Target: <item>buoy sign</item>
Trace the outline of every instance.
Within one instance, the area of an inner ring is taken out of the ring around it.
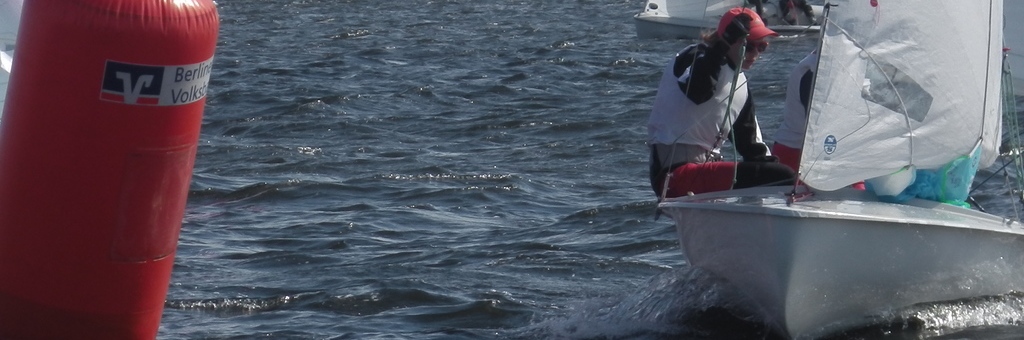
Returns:
[[[212,65],[212,58],[206,61],[189,65],[161,66],[134,64],[107,60],[104,71],[100,99],[106,101],[135,105],[158,106],[169,106],[189,104],[198,101],[206,96]]]

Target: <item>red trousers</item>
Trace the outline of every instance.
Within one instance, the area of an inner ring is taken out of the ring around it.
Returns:
[[[773,155],[779,158],[780,163],[788,166],[795,171],[798,171],[801,158],[801,154],[802,150],[789,147],[775,142],[771,151]],[[858,182],[851,185],[851,187],[861,190],[865,190],[864,182]]]
[[[795,171],[798,170],[801,157],[801,149],[791,148],[775,142],[771,151],[772,155],[778,157],[780,163],[788,166]]]
[[[686,164],[677,168],[670,174],[666,197],[673,197],[684,196],[691,192],[695,194],[717,191],[728,190],[733,187],[734,169],[737,163],[731,162],[711,162],[702,164],[692,163]]]

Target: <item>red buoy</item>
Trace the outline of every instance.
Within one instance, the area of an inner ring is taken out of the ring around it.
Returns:
[[[219,25],[216,8],[212,0],[25,0],[5,110],[0,125],[0,339],[155,339],[168,287],[191,176]]]

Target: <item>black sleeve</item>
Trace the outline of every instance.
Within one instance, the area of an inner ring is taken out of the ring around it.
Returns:
[[[813,72],[809,70],[802,76],[800,83],[800,100],[806,112],[809,105],[809,100],[813,78]]]
[[[687,80],[678,82],[681,91],[691,100],[698,105],[711,99],[714,95],[714,88],[718,81],[717,77],[724,62],[730,46],[723,41],[719,41],[709,48],[698,49],[696,56],[693,56],[692,63],[690,67],[690,75]],[[683,72],[679,72],[676,76],[681,76]],[[674,71],[678,71],[677,67]]]
[[[758,141],[757,137],[759,129],[756,120],[753,99],[748,92],[748,99],[744,105],[732,127],[735,138],[732,142],[739,154],[743,157],[744,161],[763,161],[768,153],[768,148],[766,144]]]

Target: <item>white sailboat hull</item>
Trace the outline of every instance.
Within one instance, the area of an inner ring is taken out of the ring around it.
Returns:
[[[649,0],[645,5],[644,10],[633,16],[638,38],[647,39],[690,39],[699,38],[702,32],[714,30],[723,14],[729,9],[743,5],[743,1],[726,0],[712,1],[698,0]],[[810,22],[802,12],[797,11],[795,18],[795,24],[791,25],[782,19],[775,4],[771,3],[765,5],[763,20],[768,27],[781,34],[817,33],[820,27]],[[817,20],[821,19],[823,7],[812,4]]]
[[[713,29],[717,23],[709,20],[673,17],[662,15],[650,14],[643,12],[633,16],[638,37],[646,39],[691,39],[698,38],[703,31]]]
[[[914,200],[907,204],[894,204],[875,201],[873,194],[851,189],[820,193],[787,206],[785,194],[793,187],[774,187],[738,190],[671,199],[660,204],[659,208],[675,220],[682,248],[691,265],[704,269],[728,281],[751,298],[750,312],[758,313],[780,333],[797,338],[814,337],[872,323],[872,317],[888,310],[923,303],[999,294],[1024,290],[1024,231],[1021,224],[976,211],[930,201]]]

